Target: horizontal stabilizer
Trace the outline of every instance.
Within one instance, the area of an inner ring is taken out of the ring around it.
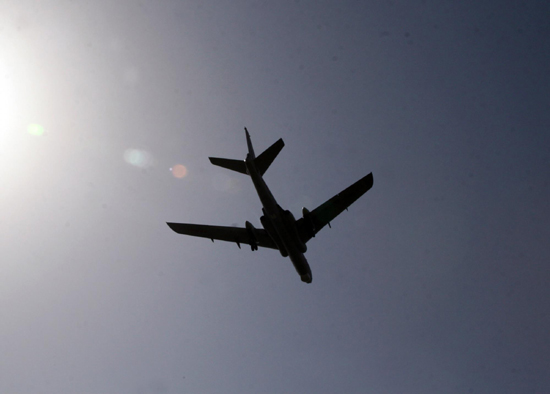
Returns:
[[[271,146],[267,149],[254,160],[255,165],[260,175],[263,175],[267,170],[276,157],[284,146],[284,142],[282,138],[277,141]]]
[[[241,160],[238,160],[222,158],[209,157],[210,162],[215,165],[234,171],[239,172],[244,174],[248,174],[246,166],[245,161]]]

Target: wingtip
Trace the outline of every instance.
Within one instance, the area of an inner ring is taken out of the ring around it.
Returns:
[[[373,174],[372,172],[370,173],[369,174],[364,177],[366,178],[364,178],[366,182],[370,185],[369,188],[373,186]]]

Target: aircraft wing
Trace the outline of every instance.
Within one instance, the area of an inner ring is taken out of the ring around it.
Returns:
[[[265,229],[254,229],[253,234],[253,238],[251,238],[251,234],[247,228],[238,227],[218,226],[193,224],[179,223],[173,223],[167,222],[168,226],[177,233],[182,234],[206,238],[230,242],[235,242],[240,246],[241,243],[251,245],[254,243],[254,237],[257,242],[256,245],[262,247],[263,247],[279,250]]]
[[[373,186],[373,175],[370,173],[324,203],[305,215],[305,217],[300,218],[296,223],[299,235],[302,241],[307,242],[319,232],[324,226],[328,224],[344,210],[346,209]]]

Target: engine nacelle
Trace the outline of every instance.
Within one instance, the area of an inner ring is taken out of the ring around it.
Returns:
[[[246,221],[245,224],[246,231],[249,238],[249,242],[251,246],[251,250],[253,251],[258,250],[258,245],[259,243],[256,230],[255,228],[250,222]]]
[[[315,237],[316,231],[315,225],[311,216],[310,212],[307,208],[303,207],[302,209],[302,213],[303,217],[308,233],[311,237]]]

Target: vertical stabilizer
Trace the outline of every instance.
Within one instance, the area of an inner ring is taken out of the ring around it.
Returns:
[[[264,174],[284,146],[284,141],[280,139],[262,153],[256,158],[248,130],[245,128],[248,149],[247,160],[237,160],[222,158],[211,157],[209,158],[212,164],[234,171],[249,175],[249,174],[246,162],[249,160],[253,161],[256,168],[260,175]]]
[[[249,133],[246,127],[244,128],[245,130],[246,136],[250,159],[254,159],[255,158],[255,154],[253,148]]]

